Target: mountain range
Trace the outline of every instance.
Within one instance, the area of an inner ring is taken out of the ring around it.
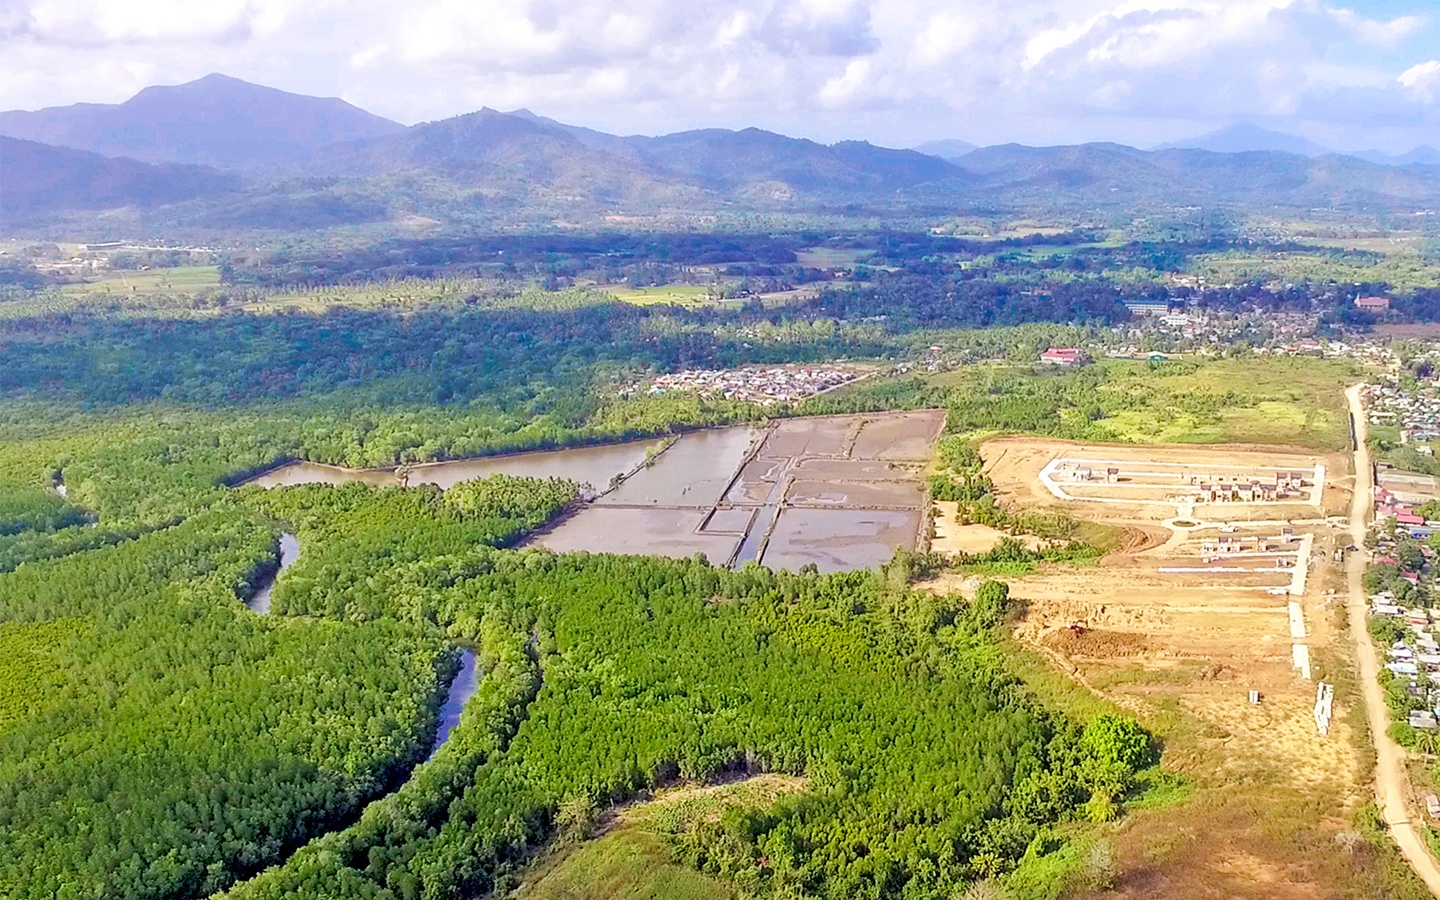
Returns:
[[[490,109],[407,127],[338,100],[306,97],[213,74],[185,85],[147,88],[121,105],[87,104],[0,115],[0,172],[4,186],[0,225],[34,227],[89,211],[126,208],[148,226],[294,230],[418,218],[442,223],[547,225],[643,216],[818,214],[857,216],[930,216],[970,212],[1137,211],[1216,205],[1409,211],[1440,206],[1440,154],[1425,147],[1404,158],[1340,156],[1297,138],[1243,124],[1155,151],[1104,143],[1054,147],[976,146],[960,141],[939,141],[906,151],[851,140],[829,145],[755,129],[706,129],[659,136],[620,136],[556,121],[523,109],[505,112]]]

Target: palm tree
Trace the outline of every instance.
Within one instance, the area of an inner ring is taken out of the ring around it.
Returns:
[[[1440,738],[1433,730],[1425,729],[1418,729],[1416,737],[1415,746],[1416,751],[1426,756],[1432,756],[1436,754],[1437,746],[1440,746]]]

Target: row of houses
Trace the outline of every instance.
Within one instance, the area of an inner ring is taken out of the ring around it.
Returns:
[[[1285,500],[1304,496],[1305,479],[1302,472],[1277,472],[1274,481],[1263,482],[1256,479],[1245,481],[1222,481],[1210,482],[1194,480],[1200,499],[1207,502],[1245,502]]]

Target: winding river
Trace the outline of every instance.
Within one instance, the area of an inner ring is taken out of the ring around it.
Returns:
[[[441,709],[435,737],[431,753],[431,758],[448,739],[454,728],[458,725],[465,703],[474,695],[478,688],[480,673],[475,652],[462,648],[461,665],[449,688],[446,700]],[[278,569],[246,603],[247,607],[257,614],[266,615],[270,613],[273,590],[280,574],[292,566],[298,558],[300,548],[297,537],[289,532],[281,534]]]
[[[273,589],[280,573],[289,568],[298,559],[299,547],[298,540],[294,534],[283,533],[280,540],[279,568],[247,602],[247,607],[257,614],[265,615],[270,613]]]
[[[475,652],[465,648],[462,652],[461,666],[450,686],[446,701],[441,709],[436,735],[430,758],[434,756],[445,743],[453,730],[459,723],[462,711],[466,703],[477,691],[481,674]]]

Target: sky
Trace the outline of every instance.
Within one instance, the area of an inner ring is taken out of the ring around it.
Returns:
[[[1440,5],[1433,0],[871,0],[201,0],[0,0],[0,109],[29,109],[80,102],[121,102],[149,84],[175,84],[217,72],[299,93],[338,97],[406,124],[490,108],[519,108],[616,133],[662,133],[700,127],[759,127],[819,140],[864,139],[891,147],[936,139],[1047,144],[1111,139],[1145,147],[1245,121],[1300,134],[1334,149],[1404,151],[1424,142],[1440,146]]]

